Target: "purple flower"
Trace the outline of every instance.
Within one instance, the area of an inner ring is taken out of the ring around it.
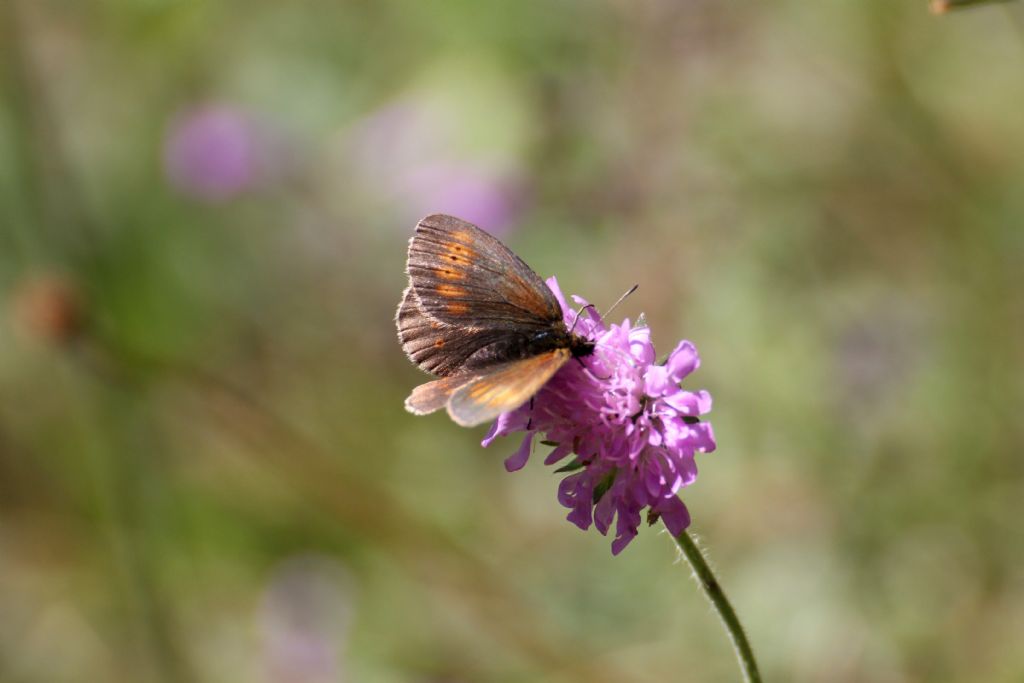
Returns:
[[[596,343],[594,354],[565,365],[527,404],[498,418],[483,441],[485,448],[498,437],[520,431],[526,432],[518,451],[505,461],[509,472],[525,466],[537,434],[544,434],[544,442],[555,446],[544,462],[550,466],[575,454],[570,463],[556,471],[567,473],[558,488],[558,501],[570,511],[567,519],[585,531],[592,524],[604,535],[615,525],[612,553],[617,555],[636,535],[645,509],[650,525],[662,518],[671,533],[677,535],[690,525],[689,513],[677,493],[696,479],[695,453],[713,451],[716,446],[711,425],[698,419],[711,410],[711,398],[707,391],[689,392],[678,385],[700,365],[695,345],[687,341],[680,342],[662,365],[657,364],[649,329],[644,323],[631,327],[628,318],[620,325],[608,326],[592,308],[585,309],[574,330]],[[567,325],[572,325],[577,313],[568,306],[554,277],[546,281],[561,304]],[[583,298],[573,297],[578,306],[587,305]]]
[[[416,215],[423,215],[443,206],[445,212],[459,216],[471,222],[487,226],[490,233],[500,235],[505,234],[511,222],[518,215],[523,195],[521,183],[509,175],[496,172],[482,165],[478,166],[464,163],[434,163],[411,168],[400,178],[405,200],[413,209]]]
[[[185,112],[174,120],[165,141],[164,152],[164,170],[171,184],[187,196],[206,202],[221,202],[234,198],[265,178],[268,151],[257,125],[244,113],[231,107],[220,105],[207,105]]]
[[[448,104],[441,105],[429,100],[409,98],[381,108],[353,127],[350,133],[349,159],[371,190],[386,199],[389,207],[396,207],[412,221],[428,213],[442,212],[452,214],[486,227],[494,235],[506,234],[524,208],[528,195],[520,158],[506,153],[466,151],[463,131],[458,127],[459,113]]]
[[[353,610],[350,576],[345,568],[331,559],[314,555],[301,555],[288,558],[273,573],[265,592],[260,617],[268,679],[273,682],[299,682],[314,683],[345,680],[344,647],[348,637]]]

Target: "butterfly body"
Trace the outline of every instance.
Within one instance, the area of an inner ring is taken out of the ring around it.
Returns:
[[[467,360],[460,370],[465,371],[477,369],[483,370],[494,365],[505,362],[524,359],[558,349],[568,349],[571,357],[580,357],[588,355],[593,352],[593,344],[580,336],[569,333],[564,323],[560,320],[558,326],[554,326],[551,330],[538,332],[528,336],[515,335],[498,341],[481,349]]]
[[[407,356],[422,369],[441,378],[416,387],[405,403],[408,410],[421,415],[445,407],[456,422],[466,426],[483,423],[524,404],[571,358],[588,356],[594,349],[593,342],[568,330],[558,300],[539,276],[497,239],[466,221],[444,215],[431,215],[419,222],[410,244],[407,269],[410,281],[397,311],[398,337]]]

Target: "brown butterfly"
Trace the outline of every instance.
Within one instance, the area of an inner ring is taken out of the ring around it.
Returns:
[[[524,404],[571,358],[589,355],[594,349],[594,343],[568,330],[559,302],[541,278],[497,239],[468,222],[446,215],[431,215],[419,222],[409,247],[407,269],[410,280],[397,312],[398,337],[406,354],[418,367],[441,378],[416,387],[404,403],[409,412],[425,415],[446,406],[451,419],[463,426],[476,426]]]

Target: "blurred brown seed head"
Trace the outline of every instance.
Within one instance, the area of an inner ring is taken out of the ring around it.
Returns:
[[[83,329],[85,318],[81,294],[73,282],[64,276],[51,273],[29,276],[13,290],[10,309],[16,329],[28,339],[59,345],[73,341]]]

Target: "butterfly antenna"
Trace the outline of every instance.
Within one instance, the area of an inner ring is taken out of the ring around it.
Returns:
[[[639,284],[635,284],[618,299],[604,314],[600,314],[602,318],[605,318],[620,304],[630,295],[638,289]]]
[[[572,333],[582,314],[588,308],[597,310],[593,304],[586,304],[578,310],[571,326],[570,325],[569,333]]]

